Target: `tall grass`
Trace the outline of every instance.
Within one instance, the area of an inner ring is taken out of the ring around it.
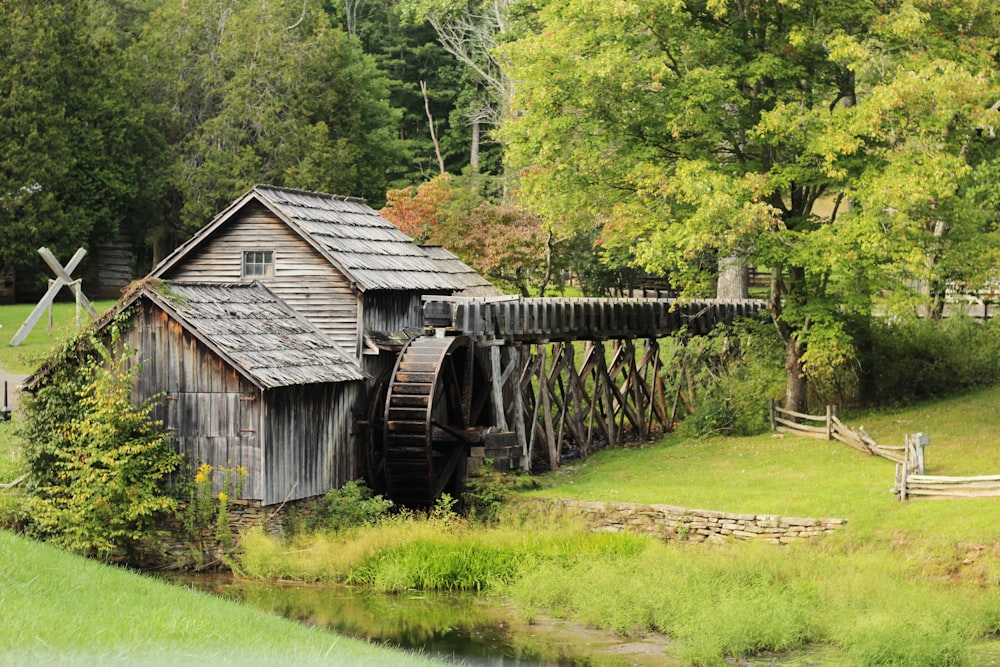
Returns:
[[[208,664],[285,665],[422,665],[441,664],[413,655],[396,652],[310,628],[233,603],[100,564],[0,531],[0,603],[4,621],[0,626],[0,662],[6,665],[64,664],[69,665],[129,664],[133,665]]]
[[[939,582],[911,578],[909,569],[880,553],[860,554],[804,544],[782,546],[758,544],[711,546],[650,543],[639,558],[587,560],[567,568],[545,563],[533,569],[511,587],[511,595],[530,610],[554,614],[628,635],[654,631],[670,634],[681,657],[692,665],[715,665],[765,652],[794,650],[812,644],[838,645],[855,665],[966,665],[970,639],[992,636],[996,629],[997,597],[971,585],[947,586]]]
[[[244,533],[239,568],[243,575],[259,579],[287,579],[354,584],[382,592],[397,592],[411,589],[501,591],[521,577],[526,569],[539,562],[571,563],[591,555],[637,554],[646,542],[641,537],[588,533],[569,520],[564,526],[512,523],[496,527],[479,527],[453,518],[444,521],[433,518],[406,516],[347,531],[298,535],[287,541],[278,540],[257,529]]]
[[[630,635],[662,631],[671,637],[680,656],[691,665],[719,665],[758,654],[823,646],[845,665],[974,665],[976,643],[1000,636],[1000,537],[1000,502],[996,499],[898,502],[891,492],[895,466],[832,441],[768,436],[687,441],[673,438],[646,447],[605,451],[541,478],[542,488],[527,495],[678,505],[727,511],[847,518],[846,526],[830,537],[787,545],[727,543],[721,545],[664,543],[632,535],[587,533],[560,514],[537,515],[511,506],[497,527],[477,528],[456,521],[443,527],[427,521],[387,524],[347,535],[315,535],[286,546],[260,535],[276,559],[264,577],[291,573],[300,557],[309,558],[312,577],[359,583],[381,590],[465,588],[510,596],[526,618],[552,615]],[[942,474],[1000,474],[1000,444],[992,434],[1000,432],[1000,389],[989,390],[897,411],[844,417],[852,425],[864,425],[881,444],[901,444],[904,433],[929,431],[928,467]],[[262,547],[250,541],[245,557],[250,562]]]
[[[839,535],[823,540],[785,545],[755,543],[695,544],[667,543],[625,533],[592,533],[533,520],[485,529],[421,522],[370,527],[351,534],[317,534],[295,546],[318,553],[337,552],[336,546],[353,543],[389,545],[386,532],[396,535],[389,547],[355,551],[352,564],[345,559],[321,576],[384,591],[422,589],[486,591],[513,599],[523,617],[555,616],[634,637],[654,631],[670,635],[675,654],[691,665],[721,665],[767,652],[786,652],[818,645],[831,647],[849,665],[969,665],[972,642],[995,636],[1000,628],[1000,595],[975,581],[954,582],[924,568],[921,551],[913,559],[880,544],[861,545]],[[276,548],[281,544],[259,533],[253,538]],[[295,560],[301,552],[289,551],[283,557]],[[260,549],[260,542],[249,544],[249,552]]]

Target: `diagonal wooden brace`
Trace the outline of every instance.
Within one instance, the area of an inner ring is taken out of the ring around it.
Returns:
[[[70,277],[72,272],[80,262],[73,264],[73,260],[79,255],[81,261],[86,252],[81,247],[70,261],[65,268],[61,265],[52,253],[45,247],[41,247],[38,251],[43,259],[56,275],[58,280],[60,279],[76,293],[79,292],[79,301],[88,311],[91,315],[96,317],[98,313],[89,300],[82,292],[81,287]]]
[[[47,248],[43,247],[38,250],[45,261],[55,272],[57,276],[45,294],[19,329],[11,341],[10,346],[17,346],[24,340],[52,302],[62,287],[74,282],[70,276],[87,253],[83,248],[79,248],[64,268]],[[79,285],[70,286],[79,291],[80,301],[93,316],[98,314],[90,302],[83,295]]]

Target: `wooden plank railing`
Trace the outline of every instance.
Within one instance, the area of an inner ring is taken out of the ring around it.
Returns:
[[[880,456],[896,463],[896,476],[893,491],[902,501],[914,498],[967,498],[1000,497],[1000,475],[970,476],[934,476],[925,474],[925,449],[929,443],[929,438],[925,433],[906,434],[903,447],[892,447],[880,445],[861,427],[855,430],[844,425],[838,417],[836,409],[828,406],[825,415],[809,415],[786,409],[773,399],[769,408],[772,430],[828,440],[837,440],[867,454]]]
[[[836,407],[827,406],[825,415],[820,416],[801,413],[784,408],[776,401],[772,399],[770,403],[770,417],[772,430],[791,433],[828,440],[837,440],[869,455],[880,456],[898,463],[903,461],[902,447],[891,447],[878,444],[865,430],[863,426],[855,430],[844,425],[838,417]],[[805,422],[815,422],[819,425],[810,424]]]

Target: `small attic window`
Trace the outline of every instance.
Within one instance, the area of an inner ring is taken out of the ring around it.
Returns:
[[[243,278],[269,278],[274,276],[274,264],[273,251],[245,251],[243,254]]]

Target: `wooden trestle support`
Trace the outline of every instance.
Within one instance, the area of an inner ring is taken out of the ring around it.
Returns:
[[[526,470],[556,469],[565,455],[586,456],[596,447],[646,439],[670,428],[674,411],[665,395],[659,338],[705,332],[741,317],[758,317],[767,312],[763,301],[714,301],[680,302],[662,299],[549,299],[424,297],[425,336],[412,340],[401,352],[393,374],[372,400],[372,438],[367,458],[376,460],[375,485],[410,504],[432,503],[443,490],[454,486],[450,475],[464,475],[464,463],[456,465],[449,448],[460,448],[465,456],[479,446],[486,458],[500,456]],[[413,423],[394,403],[409,392],[427,397]],[[405,372],[416,359],[427,359],[427,368],[419,368],[420,376]],[[429,384],[420,390],[410,385],[414,377]],[[418,349],[435,350],[435,356],[418,356]],[[446,401],[450,408],[442,410],[433,403]],[[459,361],[457,352],[477,362]],[[455,384],[449,391],[441,384]]]

